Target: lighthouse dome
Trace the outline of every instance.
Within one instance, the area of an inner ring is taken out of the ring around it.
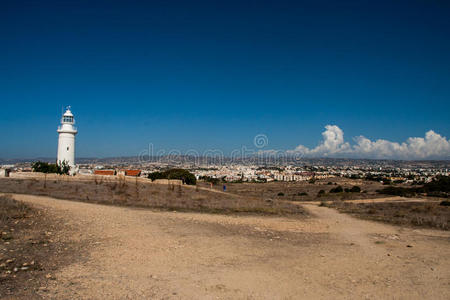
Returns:
[[[69,107],[68,106],[64,114],[63,115],[62,120],[62,124],[74,124],[74,117]]]
[[[73,117],[73,115],[70,109],[71,108],[67,108],[63,116],[69,116]]]

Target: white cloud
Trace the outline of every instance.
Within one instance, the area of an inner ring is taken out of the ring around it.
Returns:
[[[363,136],[354,137],[355,144],[351,145],[344,140],[344,132],[337,125],[327,125],[324,132],[322,133],[323,139],[317,147],[311,149],[302,145],[300,145],[293,150],[287,152],[292,153],[302,153],[307,157],[341,157],[391,159],[450,159],[450,140],[448,140],[432,130],[426,132],[425,137],[412,137],[401,143],[380,139],[373,141]]]

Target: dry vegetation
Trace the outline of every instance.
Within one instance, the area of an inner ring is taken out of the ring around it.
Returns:
[[[14,295],[14,299],[24,299],[37,298],[40,292],[44,292],[48,282],[54,279],[54,271],[60,266],[74,261],[71,255],[74,251],[75,244],[63,242],[58,235],[62,226],[46,216],[44,211],[35,209],[5,196],[0,196],[0,216],[1,238],[0,261],[0,298],[5,298]]]
[[[329,178],[331,179],[318,180],[314,184],[306,182],[280,182],[258,183],[227,183],[227,192],[243,196],[249,196],[261,199],[270,200],[309,201],[317,201],[323,199],[331,200],[338,199],[350,200],[351,199],[367,199],[385,197],[385,195],[379,195],[376,191],[384,186],[378,182],[338,178]],[[330,190],[339,185],[345,188],[350,188],[354,186],[360,186],[362,193],[349,193],[329,194]],[[215,189],[222,190],[222,183],[212,187]],[[325,194],[318,198],[318,194],[320,190],[324,190]],[[209,183],[200,183],[200,186],[209,187]]]
[[[107,180],[95,178],[91,181],[78,181],[72,180],[68,181],[58,180],[16,179],[6,178],[0,181],[0,192],[13,193],[20,193],[51,196],[56,198],[74,200],[94,203],[126,206],[147,207],[167,210],[212,212],[213,213],[249,213],[306,215],[305,210],[300,206],[280,200],[255,197],[251,195],[241,196],[229,193],[219,193],[196,187],[135,182],[131,182],[112,178]]]
[[[340,201],[329,202],[322,204],[337,209],[341,212],[348,213],[356,216],[362,218],[390,223],[394,224],[434,228],[446,230],[450,230],[450,207],[448,206],[440,205],[440,201],[430,202],[395,202],[373,203],[352,203]]]

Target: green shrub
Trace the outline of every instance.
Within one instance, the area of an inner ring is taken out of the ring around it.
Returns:
[[[381,190],[376,191],[381,194],[391,195],[405,197],[411,197],[415,195],[416,193],[416,189],[412,188],[408,188],[398,187],[389,186],[389,187],[384,188]]]
[[[342,187],[340,185],[336,187],[331,189],[329,192],[330,193],[340,193],[344,191]]]
[[[66,161],[65,160],[60,164],[52,164],[45,162],[38,161],[33,163],[32,166],[32,170],[35,172],[49,173],[64,174],[69,174],[70,168],[70,167]]]
[[[350,192],[356,193],[360,193],[361,192],[361,188],[358,186],[353,186],[350,190]]]

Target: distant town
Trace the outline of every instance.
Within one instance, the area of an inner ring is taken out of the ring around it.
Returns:
[[[328,158],[316,159],[304,159],[296,162],[283,160],[273,161],[268,164],[258,157],[250,157],[236,161],[226,158],[196,158],[184,156],[171,157],[163,156],[149,159],[142,161],[135,157],[123,157],[100,159],[78,159],[77,174],[84,175],[104,175],[115,176],[119,175],[145,177],[154,172],[158,172],[174,168],[188,169],[199,180],[207,180],[215,179],[224,182],[261,182],[282,181],[291,182],[308,181],[336,177],[342,177],[356,179],[363,179],[383,182],[421,184],[429,182],[439,175],[449,176],[450,161],[401,161],[379,160],[335,159]],[[32,163],[39,160],[51,162],[51,159],[41,159],[31,160],[20,160],[0,161],[3,176],[9,172],[32,172]]]

